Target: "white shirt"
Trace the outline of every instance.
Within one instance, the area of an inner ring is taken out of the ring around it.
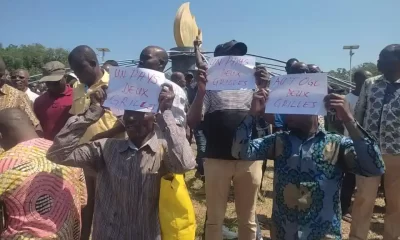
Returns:
[[[165,82],[172,85],[175,96],[173,103],[172,109],[171,110],[175,119],[177,123],[184,127],[186,127],[186,114],[185,109],[188,104],[188,100],[186,94],[186,93],[180,86],[173,82],[167,79],[166,78]]]
[[[33,92],[28,88],[27,89],[25,92],[26,93],[28,97],[32,102],[33,103],[38,96],[39,98],[39,95]]]
[[[355,107],[359,98],[359,96],[357,96],[350,92],[350,93],[345,96],[345,98],[349,104],[350,106],[350,110],[353,115],[354,115],[354,113]],[[345,128],[344,132],[344,136],[349,136],[347,129]]]

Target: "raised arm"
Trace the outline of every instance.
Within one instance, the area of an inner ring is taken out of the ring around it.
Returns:
[[[106,139],[79,145],[80,140],[89,126],[98,121],[104,113],[104,109],[98,105],[92,104],[86,112],[82,115],[73,116],[69,119],[64,127],[55,138],[52,146],[48,149],[47,158],[51,161],[63,165],[83,168],[88,171],[95,172],[102,168],[104,164],[102,156],[102,150],[105,143]]]
[[[157,115],[157,122],[163,134],[164,138],[166,142],[166,156],[164,159],[164,163],[169,172],[174,173],[183,173],[190,170],[195,168],[196,163],[192,148],[186,138],[186,132],[184,128],[177,126],[176,122],[171,110],[166,110],[161,114]]]
[[[255,117],[248,115],[242,122],[239,126],[234,137],[232,145],[232,156],[238,159],[245,160],[257,160],[274,159],[273,153],[275,140],[276,136],[275,134],[252,140],[251,139],[252,131],[252,127],[255,122]]]
[[[361,127],[357,122],[346,122],[345,125],[350,137],[343,137],[340,145],[343,156],[338,159],[344,160],[343,165],[345,168],[344,170],[360,175],[368,177],[371,176],[379,176],[385,173],[385,168],[381,153],[377,144],[373,138],[365,131]]]
[[[162,114],[158,114],[156,119],[166,143],[163,147],[165,148],[166,152],[163,159],[164,164],[169,172],[176,173],[183,173],[194,168],[195,166],[195,158],[192,150],[186,138],[186,133],[185,128],[178,126],[174,117],[171,110],[175,96],[172,85],[167,83],[163,85],[161,92],[159,96],[159,109]]]
[[[188,124],[190,128],[194,129],[199,125],[201,121],[203,116],[202,116],[207,110],[208,105],[206,93],[206,69],[198,69],[197,78],[197,92],[195,98],[190,107],[187,114],[187,124]]]
[[[340,145],[340,153],[343,156],[339,156],[339,164],[347,171],[366,176],[378,176],[384,174],[384,165],[381,154],[376,143],[360,125],[355,121],[345,97],[337,94],[329,94],[325,99],[327,109],[334,109],[339,120],[343,122],[349,134],[350,138],[342,137]]]

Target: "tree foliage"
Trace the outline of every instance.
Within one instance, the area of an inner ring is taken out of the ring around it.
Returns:
[[[4,48],[0,42],[0,55],[4,60],[9,71],[15,70],[21,68],[26,69],[33,75],[41,73],[41,67],[46,63],[52,61],[59,61],[63,63],[67,66],[68,61],[68,57],[69,51],[65,49],[61,48],[47,48],[41,44],[19,45],[21,46],[12,45],[12,44]]]
[[[375,63],[370,62],[366,62],[366,63],[361,64],[353,68],[352,69],[352,75],[355,71],[360,70],[365,70],[371,72],[373,76],[375,76],[380,75],[380,74]],[[329,75],[343,80],[348,80],[349,78],[349,72],[347,69],[343,68],[339,68],[336,70],[332,70],[328,72]]]

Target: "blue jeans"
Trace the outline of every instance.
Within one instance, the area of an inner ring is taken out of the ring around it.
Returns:
[[[206,140],[205,136],[203,132],[204,131],[199,128],[193,130],[195,141],[196,139],[197,151],[196,162],[198,166],[197,165],[197,170],[203,177],[204,173],[204,168],[203,166],[206,148]]]

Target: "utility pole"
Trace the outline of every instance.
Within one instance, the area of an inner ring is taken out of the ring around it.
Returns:
[[[109,52],[111,51],[107,48],[97,48],[98,51],[102,52],[102,62],[104,62],[105,53],[108,52]]]
[[[347,45],[342,47],[344,48],[342,49],[346,50],[350,50],[349,52],[350,60],[349,77],[349,82],[352,82],[352,57],[355,53],[354,54],[353,50],[358,49],[359,49],[359,45]]]

